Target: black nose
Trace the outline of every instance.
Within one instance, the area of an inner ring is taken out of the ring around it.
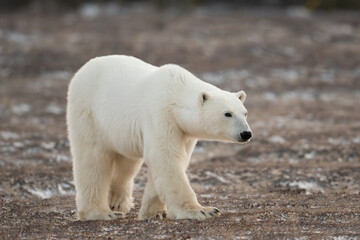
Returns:
[[[240,134],[240,135],[243,140],[246,141],[251,138],[252,134],[252,133],[248,131],[245,131]]]

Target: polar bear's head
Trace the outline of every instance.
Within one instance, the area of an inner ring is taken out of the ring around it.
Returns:
[[[199,115],[201,126],[197,126],[200,128],[204,138],[223,141],[240,142],[246,142],[251,138],[252,134],[251,130],[247,122],[247,110],[243,104],[246,98],[246,94],[243,90],[236,93],[232,93],[220,90],[221,91],[215,91],[201,92],[198,101]]]

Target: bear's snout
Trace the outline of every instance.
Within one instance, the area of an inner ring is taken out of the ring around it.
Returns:
[[[249,140],[252,136],[252,132],[248,131],[243,131],[245,132],[240,133],[241,138],[245,141]]]

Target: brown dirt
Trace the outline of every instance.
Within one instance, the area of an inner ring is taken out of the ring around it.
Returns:
[[[26,12],[0,15],[0,239],[89,238],[167,239],[171,238],[216,239],[272,239],[276,238],[319,239],[355,239],[360,236],[360,98],[360,19],[357,13],[343,12],[319,13],[308,16],[291,11],[245,9],[236,11],[230,10],[200,9],[186,13],[171,10],[164,12],[146,11],[142,8],[121,9],[117,16],[99,16],[90,20],[76,12],[53,16]],[[172,62],[184,66],[205,80],[225,89],[235,91],[243,88],[247,93],[246,107],[250,110],[248,119],[255,135],[253,141],[246,145],[200,142],[194,152],[188,173],[201,204],[219,207],[222,213],[221,217],[200,222],[187,220],[160,220],[138,221],[136,217],[146,180],[146,166],[136,178],[135,190],[136,206],[125,220],[80,222],[76,220],[71,164],[65,124],[65,110],[67,85],[73,73],[89,58],[108,54],[127,54],[136,56],[157,65]]]

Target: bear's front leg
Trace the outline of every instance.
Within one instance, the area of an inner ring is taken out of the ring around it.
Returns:
[[[168,212],[167,217],[174,219],[190,219],[205,220],[205,219],[220,215],[219,210],[213,207],[203,207],[198,202],[195,193],[191,187],[187,177],[185,171],[187,165],[184,159],[179,159],[178,154],[171,155],[173,154],[168,150],[167,153],[159,154],[160,150],[158,153],[148,156],[150,157],[144,160],[147,162],[152,178],[148,179],[153,182],[147,185],[145,192],[139,217],[141,219],[147,218],[146,213],[152,211],[145,208],[151,205],[149,204],[154,198],[151,193],[153,192],[149,188],[153,187],[160,201],[166,204]]]
[[[150,170],[148,172],[148,177],[146,186],[140,209],[139,216],[140,220],[157,218],[158,219],[163,219],[167,217],[167,212],[166,208],[165,203],[160,200],[155,190]]]

